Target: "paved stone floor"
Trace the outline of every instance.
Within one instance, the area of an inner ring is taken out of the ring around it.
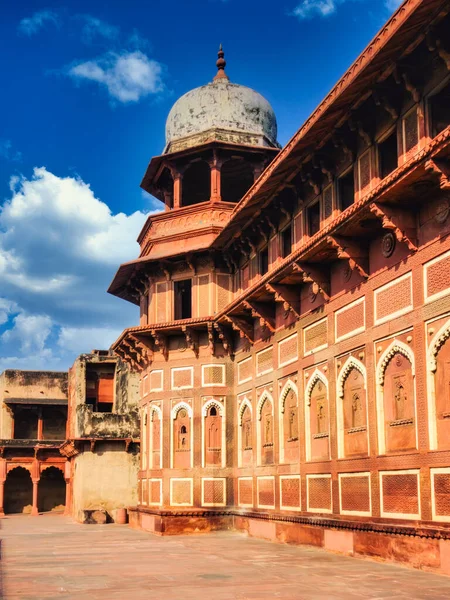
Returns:
[[[450,596],[450,578],[386,564],[334,555],[321,550],[270,543],[226,532],[207,535],[162,538],[116,525],[79,525],[62,516],[51,515],[38,517],[14,516],[1,520],[2,555],[1,559],[3,600],[45,600],[49,599],[76,600],[259,600],[279,598],[286,600],[375,599],[449,600]]]

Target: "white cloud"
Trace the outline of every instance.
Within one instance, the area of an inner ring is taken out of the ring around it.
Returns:
[[[16,162],[20,162],[22,159],[22,153],[14,149],[10,140],[6,139],[0,139],[0,157],[6,160],[10,160]]]
[[[393,12],[402,4],[403,0],[385,0],[385,6],[389,11]]]
[[[57,343],[59,347],[66,351],[70,351],[76,355],[88,352],[94,349],[107,349],[119,336],[122,330],[120,328],[98,327],[93,327],[89,328],[85,327],[63,327],[60,332]],[[90,347],[86,346],[86,340],[89,340]]]
[[[46,24],[51,24],[59,28],[60,22],[59,17],[54,11],[48,10],[42,10],[36,12],[30,17],[25,18],[21,20],[18,27],[18,31],[23,34],[30,36],[38,32],[38,31],[46,26]]]
[[[18,342],[20,349],[23,354],[31,354],[36,353],[41,354],[45,349],[45,343],[51,332],[52,326],[52,320],[46,315],[28,315],[24,313],[19,313],[14,319],[13,324],[13,328],[6,331],[2,334],[1,339],[3,343],[14,342]]]
[[[0,300],[0,322],[6,330],[1,336],[0,351],[0,368],[68,368],[78,352],[87,352],[96,347],[107,347],[118,335],[123,328],[138,323],[138,312],[135,306],[106,294],[106,290],[119,264],[139,256],[139,247],[135,240],[148,215],[138,210],[129,216],[123,213],[113,214],[107,205],[96,197],[88,184],[78,177],[59,177],[43,167],[34,169],[33,177],[29,179],[22,176],[11,183],[12,194],[0,210],[0,276],[2,296]]]
[[[143,97],[160,93],[165,89],[162,80],[162,66],[157,61],[150,59],[141,51],[125,52],[119,53],[112,52],[92,60],[78,63],[68,69],[69,76],[78,81],[91,81],[105,87],[112,98],[122,103],[137,102]]]
[[[110,24],[98,18],[88,14],[87,14],[77,16],[77,18],[84,22],[82,29],[82,39],[85,43],[90,44],[98,37],[107,39],[108,40],[114,40],[118,38],[120,33],[120,28]]]
[[[337,4],[346,0],[303,0],[293,9],[292,14],[301,20],[310,19],[316,16],[326,17],[335,13],[337,9]]]

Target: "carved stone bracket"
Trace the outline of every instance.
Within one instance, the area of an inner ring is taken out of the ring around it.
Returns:
[[[434,174],[438,177],[439,181],[439,185],[440,189],[445,190],[450,188],[450,167],[446,161],[435,159],[429,159],[425,164],[425,169],[429,172]]]
[[[300,290],[301,286],[295,285],[269,284],[265,286],[267,291],[274,294],[274,298],[276,302],[282,302],[283,306],[286,311],[291,311],[295,316],[300,317]]]
[[[310,280],[317,286],[317,292],[322,294],[325,300],[329,302],[331,289],[329,272],[318,266],[305,262],[297,262],[296,264],[298,269],[304,274],[305,281]]]
[[[236,315],[230,315],[225,318],[231,323],[233,329],[239,331],[241,338],[246,338],[250,344],[254,344],[254,331],[253,324],[249,322],[244,318],[235,316]]]
[[[370,211],[381,220],[382,227],[393,232],[398,241],[406,243],[410,251],[417,251],[417,234],[414,214],[401,208],[384,205],[377,203],[372,203],[369,207]]]
[[[433,36],[431,31],[427,36],[427,47],[430,52],[436,52],[443,61],[448,71],[450,71],[450,53],[444,46],[441,39],[437,38]]]
[[[337,252],[338,259],[348,260],[350,268],[354,271],[357,271],[363,278],[368,278],[369,274],[368,263],[368,252],[357,243],[349,238],[333,235],[335,236],[328,236],[327,241]]]
[[[358,133],[358,134],[368,147],[372,142],[372,136],[365,130],[362,121],[354,121],[351,117],[348,122],[348,125],[351,131]]]
[[[186,339],[187,347],[192,350],[198,359],[199,348],[198,339],[198,333],[191,328],[187,326],[183,325],[182,330],[184,334]]]
[[[263,327],[267,327],[271,332],[275,332],[276,329],[275,324],[275,315],[273,314],[273,310],[270,304],[265,303],[261,302],[249,301],[244,301],[243,304],[247,309],[251,310],[252,317],[259,318],[260,325]]]
[[[380,107],[386,111],[391,117],[394,121],[398,119],[399,114],[395,107],[391,104],[386,96],[381,96],[378,92],[374,91],[373,93],[373,97],[375,105]]]
[[[162,353],[166,361],[168,359],[168,346],[167,339],[165,335],[155,330],[151,330],[151,334],[154,340],[154,344],[157,349]]]
[[[412,82],[408,73],[404,71],[400,71],[397,67],[393,74],[395,80],[398,85],[403,85],[404,89],[410,93],[412,98],[415,103],[419,102],[421,98],[421,93],[418,87]]]
[[[232,337],[231,332],[228,331],[227,327],[219,323],[214,323],[214,327],[216,331],[226,353],[231,357],[234,353]]]

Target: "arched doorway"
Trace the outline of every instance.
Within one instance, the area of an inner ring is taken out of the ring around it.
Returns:
[[[47,468],[42,472],[38,486],[38,512],[48,512],[57,509],[63,509],[65,504],[65,496],[66,486],[63,474],[60,469],[52,466]]]
[[[4,508],[5,514],[24,513],[30,513],[32,505],[33,487],[30,473],[26,468],[18,466],[11,470],[7,475],[4,488]]]

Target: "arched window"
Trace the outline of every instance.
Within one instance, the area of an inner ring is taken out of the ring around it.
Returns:
[[[230,159],[223,164],[221,170],[221,200],[227,202],[238,203],[253,184],[254,180],[254,176],[252,167],[249,163],[242,159]]]
[[[211,175],[210,168],[207,162],[203,161],[198,161],[190,165],[183,174],[182,185],[182,206],[189,206],[208,201],[210,200],[211,192]]]

